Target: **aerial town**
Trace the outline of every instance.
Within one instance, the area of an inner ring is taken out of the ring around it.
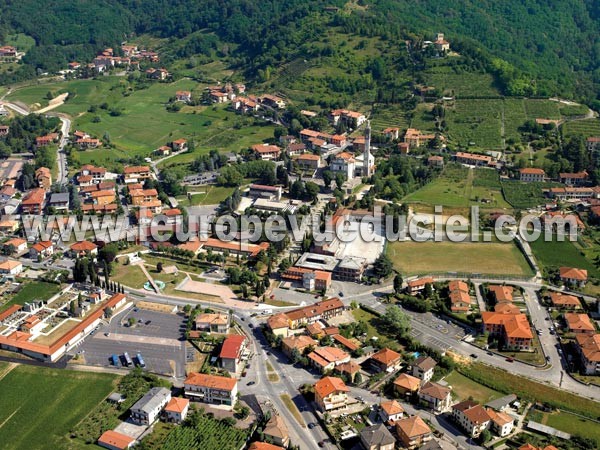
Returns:
[[[322,10],[325,39],[304,44],[297,57],[255,67],[238,36],[199,31],[129,33],[127,42],[101,39],[18,78],[41,51],[39,40],[18,28],[0,34],[0,387],[0,448],[271,450],[334,450],[459,449],[580,450],[600,447],[600,121],[597,102],[526,91],[512,94],[523,78],[503,89],[503,61],[484,61],[496,70],[476,71],[479,54],[451,31],[388,37],[360,29],[347,16],[370,13],[361,1]],[[390,62],[397,57],[414,68],[404,71]],[[246,42],[258,54],[259,35]],[[393,37],[403,56],[387,46]]]

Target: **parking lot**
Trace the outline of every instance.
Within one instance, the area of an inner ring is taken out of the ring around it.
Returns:
[[[134,364],[138,364],[136,357],[138,353],[142,354],[146,369],[152,372],[179,377],[185,376],[185,363],[186,357],[184,333],[185,329],[184,317],[180,315],[157,312],[143,309],[132,308],[112,318],[110,325],[102,325],[80,345],[71,351],[73,355],[79,353],[84,359],[86,364],[98,366],[112,366],[111,355],[116,354],[119,358],[120,368],[125,362],[122,356],[126,351],[132,359]]]

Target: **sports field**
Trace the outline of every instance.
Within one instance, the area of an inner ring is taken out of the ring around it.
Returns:
[[[71,429],[112,391],[116,377],[108,374],[85,373],[28,366],[16,366],[0,380],[0,448],[7,450],[29,449],[47,449],[51,450],[70,447],[65,443]]]
[[[450,272],[497,275],[533,276],[533,274],[527,262],[516,246],[510,243],[467,243],[439,242],[407,242],[391,242],[387,248],[388,255],[392,260],[394,267],[404,275],[430,274],[442,272]]]

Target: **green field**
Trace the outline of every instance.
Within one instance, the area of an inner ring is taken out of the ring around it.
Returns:
[[[450,142],[464,146],[470,146],[488,150],[492,149],[497,150],[502,148],[501,135],[501,117],[503,106],[503,100],[477,99],[456,99],[454,106],[446,109],[446,119],[449,130],[447,134]]]
[[[499,90],[495,87],[492,75],[483,73],[461,71],[457,72],[448,66],[437,66],[427,70],[424,75],[428,86],[434,86],[442,95],[459,97],[470,96],[496,96],[500,95]]]
[[[597,448],[600,447],[600,424],[597,422],[591,421],[569,413],[563,412],[559,412],[555,413],[545,413],[542,419],[544,424],[568,433],[592,439],[597,443]]]
[[[409,125],[405,111],[399,107],[392,105],[378,105],[372,109],[371,123],[374,133],[378,133],[389,127],[396,127],[401,129],[401,134]]]
[[[598,269],[584,256],[574,243],[567,240],[560,242],[555,240],[547,242],[542,238],[530,243],[533,252],[537,262],[543,268],[548,269],[554,267],[565,266],[586,269],[589,276],[598,277],[599,275]]]
[[[544,189],[561,185],[557,183],[545,182],[522,182],[515,180],[502,181],[502,189],[505,200],[516,209],[526,209],[536,207],[547,202],[547,198],[545,196],[543,191]]]
[[[562,127],[563,134],[567,137],[575,135],[581,135],[586,138],[592,136],[600,136],[600,119],[595,118],[591,119],[580,120],[565,122]]]
[[[492,400],[502,397],[503,394],[480,384],[455,371],[453,371],[443,379],[452,387],[452,393],[457,396],[458,399],[462,400],[466,400],[470,398],[480,403],[484,404]]]
[[[417,202],[432,205],[439,205],[451,207],[467,207],[471,205],[485,204],[486,207],[505,208],[511,207],[503,198],[497,172],[485,169],[471,169],[457,165],[447,165],[442,174],[422,188],[404,198],[403,202]],[[480,182],[485,178],[487,182]]]
[[[204,187],[203,191],[194,192],[190,190],[191,196],[191,203],[185,198],[181,200],[184,205],[196,206],[203,205],[214,205],[219,204],[232,195],[234,188],[210,185]]]
[[[60,285],[53,283],[38,281],[26,282],[19,292],[6,302],[0,309],[5,309],[14,304],[23,305],[24,303],[36,300],[47,300],[56,294],[60,291]]]
[[[387,251],[389,256],[392,260],[395,268],[405,275],[430,274],[444,272],[452,272],[478,274],[528,276],[532,276],[532,271],[527,262],[516,246],[510,243],[482,243],[422,242],[408,242],[395,242],[388,244]]]
[[[75,153],[74,159],[82,164],[89,163],[110,166],[117,161],[137,156],[149,156],[158,147],[178,138],[186,138],[195,142],[195,152],[177,155],[165,162],[164,166],[190,163],[197,155],[212,149],[223,151],[241,150],[273,136],[273,127],[248,117],[242,117],[226,109],[226,105],[185,107],[176,113],[167,111],[164,104],[179,90],[193,90],[198,96],[203,87],[190,79],[182,79],[173,83],[149,83],[147,88],[142,89],[122,78],[116,77],[104,77],[97,80],[79,80],[26,87],[11,93],[10,99],[22,101],[27,104],[46,104],[45,95],[49,91],[56,95],[63,92],[70,92],[69,101],[55,110],[74,116],[74,128],[83,130],[100,138],[108,136],[113,147]],[[107,110],[99,108],[94,112],[88,112],[90,105],[99,105],[105,102],[110,106]],[[109,113],[112,108],[120,110],[122,115],[113,116]]]
[[[17,366],[0,381],[2,395],[0,397],[0,449],[47,449],[51,450],[70,447],[66,443],[69,431],[80,421],[114,389],[115,375],[76,372],[26,366]]]
[[[529,99],[525,101],[525,109],[528,119],[536,120],[536,118],[549,119],[560,119],[561,117],[559,106],[558,102],[548,100],[538,99]]]

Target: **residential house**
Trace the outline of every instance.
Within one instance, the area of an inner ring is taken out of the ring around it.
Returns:
[[[462,312],[468,312],[470,308],[471,300],[469,293],[469,288],[468,284],[460,280],[456,281],[451,281],[448,285],[450,303],[451,311],[459,313]]]
[[[8,135],[9,131],[9,126],[5,125],[0,125],[0,136],[3,137]]]
[[[281,276],[281,278],[288,281],[301,281],[304,288],[312,291],[316,290],[319,291],[325,291],[331,286],[332,273],[318,270],[314,270],[298,267],[289,267]]]
[[[108,430],[99,437],[97,442],[99,446],[106,448],[110,450],[123,450],[131,448],[136,442],[136,440],[130,436],[119,433],[113,430]]]
[[[512,286],[500,285],[489,285],[488,289],[492,294],[496,303],[513,302],[513,293],[514,289]]]
[[[259,98],[260,103],[267,106],[274,108],[281,109],[285,109],[286,105],[285,101],[281,98],[280,97],[268,94],[265,94]]]
[[[338,298],[332,298],[320,302],[287,312],[285,313],[288,319],[289,323],[291,329],[296,329],[303,325],[307,325],[320,320],[324,320],[341,315],[345,309],[343,302]]]
[[[404,419],[399,420],[395,423],[397,435],[403,447],[409,449],[414,449],[419,447],[428,442],[434,437],[431,429],[420,417],[415,415]]]
[[[23,265],[18,261],[10,260],[6,260],[0,263],[0,274],[5,275],[12,275],[12,276],[20,274],[23,270]]]
[[[42,188],[34,188],[28,192],[23,199],[20,206],[23,213],[24,214],[40,215],[43,211],[45,203],[46,194],[46,190]]]
[[[285,450],[284,447],[279,446],[264,442],[253,442],[248,448],[248,450]]]
[[[419,129],[408,128],[403,139],[404,143],[408,144],[409,149],[415,149],[427,144],[436,138],[436,134],[423,134]]]
[[[0,190],[0,203],[4,203],[8,201],[13,198],[17,191],[14,187],[5,185]]]
[[[179,424],[184,421],[188,413],[190,401],[186,398],[176,397],[172,397],[165,407],[164,412],[165,422],[177,423]]]
[[[159,213],[162,207],[162,203],[158,196],[158,191],[155,189],[136,189],[128,191],[131,198],[131,204],[136,207],[150,209],[154,214]]]
[[[354,383],[356,376],[361,370],[361,366],[353,361],[348,362],[340,364],[335,367],[334,371],[340,374],[347,376],[350,382]]]
[[[577,348],[581,361],[582,372],[586,375],[596,375],[600,374],[600,334],[596,333],[592,334],[587,334],[581,333],[575,335],[577,346]]]
[[[585,286],[588,278],[588,274],[587,270],[583,269],[567,267],[559,267],[559,277],[562,282],[566,284],[581,287]]]
[[[580,299],[572,295],[563,294],[559,292],[551,292],[550,295],[552,306],[560,310],[578,310],[582,309],[582,307]]]
[[[177,102],[178,101],[188,103],[191,101],[192,97],[192,93],[189,91],[177,91],[175,97]]]
[[[318,155],[307,153],[308,154],[303,154],[297,157],[295,161],[297,162],[299,167],[302,169],[310,170],[314,170],[318,169],[320,165],[321,157]]]
[[[313,339],[309,336],[305,335],[292,335],[282,339],[282,350],[284,354],[291,358],[295,349],[301,354],[309,347],[316,347],[319,343]]]
[[[586,148],[590,153],[600,149],[600,136],[594,136],[592,137],[588,137],[586,141]]]
[[[365,427],[360,432],[360,441],[364,450],[394,450],[396,442],[396,440],[384,424],[376,424],[374,425]]]
[[[50,169],[43,167],[39,167],[35,172],[35,178],[37,183],[39,187],[47,190],[51,188],[52,182],[52,177]]]
[[[519,170],[520,174],[520,182],[541,182],[545,181],[546,177],[545,171],[543,169],[535,168],[523,168]]]
[[[490,425],[490,429],[496,434],[501,437],[507,436],[513,431],[514,427],[514,420],[511,416],[504,412],[496,411],[488,407],[486,411],[489,416],[491,420]]]
[[[97,148],[102,146],[102,142],[99,139],[95,138],[88,137],[84,138],[78,139],[76,141],[76,145],[78,146],[80,150],[93,149]]]
[[[400,354],[388,348],[384,348],[372,355],[369,361],[370,365],[378,372],[385,372],[389,373],[393,372],[397,370],[401,367],[402,357]]]
[[[75,255],[79,257],[88,256],[93,256],[97,255],[98,247],[97,245],[89,241],[79,241],[71,244],[70,249]]]
[[[12,238],[2,244],[3,250],[8,254],[10,249],[10,254],[21,254],[27,250],[27,241],[23,239],[19,238]]]
[[[384,423],[392,423],[398,420],[403,418],[405,410],[399,402],[395,400],[388,400],[380,403],[379,408],[379,415]]]
[[[491,312],[487,311],[482,313],[483,331],[489,333],[490,336],[500,338],[502,341],[501,345],[503,349],[513,351],[532,351],[532,346],[533,336],[527,316],[521,313],[509,313]]]
[[[416,359],[412,365],[412,375],[417,378],[421,380],[421,384],[425,384],[431,380],[434,374],[434,370],[437,364],[437,362],[433,358],[424,355]]]
[[[171,399],[171,394],[170,390],[163,387],[153,387],[146,394],[131,407],[130,414],[131,419],[138,424],[143,425],[151,425],[158,419],[163,409]]]
[[[173,151],[177,152],[182,151],[186,151],[188,147],[187,140],[182,138],[172,141],[171,145],[173,149]]]
[[[357,128],[361,126],[367,120],[365,115],[359,112],[352,111],[344,109],[337,109],[331,111],[329,116],[331,120],[335,126],[343,122],[347,127],[352,128]]]
[[[444,165],[444,158],[441,156],[436,155],[428,157],[427,162],[429,166],[438,167],[443,167]]]
[[[53,255],[54,249],[52,241],[40,241],[34,244],[33,244],[29,251],[30,259],[37,261],[47,258]]]
[[[236,379],[219,376],[190,372],[184,382],[184,386],[185,396],[191,400],[197,400],[205,403],[225,405],[233,408],[237,399],[238,388]]]
[[[312,366],[316,368],[322,373],[332,370],[338,365],[350,362],[350,355],[339,348],[333,347],[319,347],[307,355]]]
[[[560,201],[566,201],[579,200],[591,198],[597,198],[598,194],[595,188],[589,187],[554,187],[547,189],[543,190],[545,194],[551,198],[556,199]]]
[[[404,373],[396,378],[394,382],[394,388],[395,392],[402,396],[409,396],[417,393],[421,385],[421,380],[418,378],[408,374]]]
[[[165,69],[163,68],[158,69],[152,68],[150,68],[146,70],[146,76],[149,78],[157,80],[163,81],[170,77],[171,74]]]
[[[195,329],[203,332],[214,333],[227,334],[229,330],[230,320],[228,314],[222,313],[202,313],[197,316],[195,320]]]
[[[596,333],[596,329],[592,321],[588,315],[584,313],[565,313],[564,318],[567,328],[569,332],[577,334],[592,335]]]
[[[284,420],[280,415],[274,414],[266,424],[263,430],[263,436],[271,442],[276,445],[282,447],[287,448],[290,442],[289,432]]]
[[[268,327],[276,337],[280,336],[284,338],[288,337],[289,327],[289,322],[287,317],[285,313],[281,313],[270,316],[267,320],[267,325]]]
[[[80,172],[80,176],[90,176],[93,184],[98,183],[103,181],[106,176],[107,170],[102,167],[98,167],[88,164],[81,166]]]
[[[278,159],[281,153],[281,149],[278,146],[269,144],[256,144],[251,147],[252,151],[254,152],[257,157],[263,160],[273,160]]]
[[[452,408],[452,417],[469,436],[473,438],[479,436],[483,430],[486,430],[490,426],[491,418],[484,407],[471,400],[466,400],[454,405]]]
[[[476,154],[464,152],[457,152],[455,155],[455,159],[458,163],[463,164],[475,166],[490,166],[494,165],[494,161],[492,157],[486,155]]]
[[[415,295],[423,291],[427,284],[433,285],[434,281],[432,277],[425,277],[409,281],[407,284],[407,293],[410,295]]]
[[[589,178],[589,174],[585,171],[574,173],[560,173],[559,178],[560,182],[569,186],[585,186],[588,182]]]
[[[11,234],[15,232],[19,229],[19,222],[15,220],[2,220],[4,221],[0,221],[0,232],[4,233],[8,233]]]
[[[219,357],[221,361],[221,366],[232,374],[236,374],[241,368],[242,356],[245,350],[247,342],[245,336],[236,334],[227,336],[222,345]]]
[[[70,200],[70,193],[53,193],[50,197],[50,199],[47,206],[54,209],[54,211],[59,212],[66,212],[69,210]]]
[[[340,378],[328,376],[323,378],[315,383],[314,387],[315,393],[315,400],[320,410],[326,412],[343,408],[346,406],[348,399],[347,393],[349,392],[349,388],[345,384]]]
[[[389,127],[383,130],[383,134],[386,139],[392,140],[396,140],[400,137],[399,136],[400,129],[396,127]]]
[[[419,400],[435,412],[438,413],[443,412],[449,409],[451,404],[451,389],[434,382],[428,382],[423,384],[418,394]]]
[[[130,166],[124,168],[124,177],[125,183],[140,182],[147,179],[152,178],[150,166]]]

